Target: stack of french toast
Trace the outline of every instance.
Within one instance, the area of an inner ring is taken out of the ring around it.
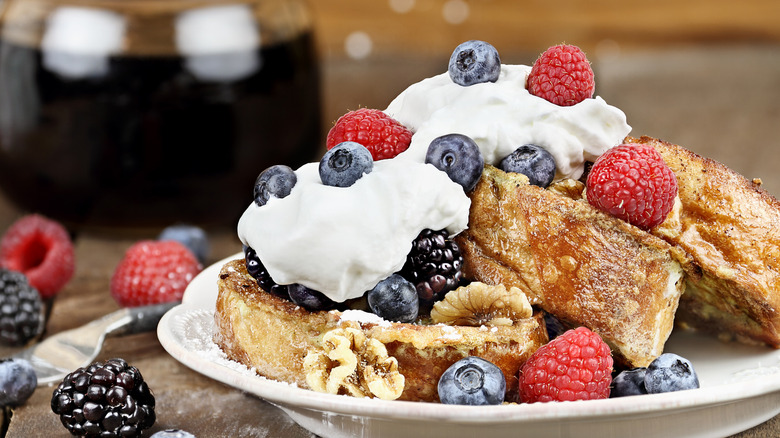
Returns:
[[[390,399],[437,401],[436,380],[448,366],[463,357],[475,355],[491,360],[505,372],[511,402],[520,366],[548,339],[542,313],[553,315],[565,326],[586,326],[597,332],[610,346],[617,363],[624,367],[646,366],[661,353],[674,326],[710,332],[724,339],[780,347],[780,203],[760,187],[760,180],[750,181],[723,165],[681,147],[648,137],[626,139],[626,143],[643,143],[655,147],[678,179],[678,194],[674,208],[662,224],[645,231],[592,207],[586,200],[582,181],[562,180],[545,189],[529,184],[525,175],[506,173],[487,164],[476,188],[471,193],[469,228],[455,237],[464,257],[463,273],[468,280],[488,285],[499,285],[527,298],[533,309],[513,314],[508,323],[476,326],[434,324],[423,316],[415,323],[400,323],[355,316],[349,311],[309,311],[263,290],[246,270],[244,259],[225,264],[220,274],[215,340],[230,358],[255,369],[262,376],[325,392]],[[507,308],[506,302],[496,299],[493,307]]]

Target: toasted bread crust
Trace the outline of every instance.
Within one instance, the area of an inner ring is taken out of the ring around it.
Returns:
[[[464,256],[464,276],[490,284],[501,284],[520,288],[531,301],[570,325],[584,325],[599,333],[612,349],[617,361],[629,366],[645,366],[663,352],[663,347],[673,327],[673,320],[683,286],[681,266],[674,256],[684,257],[668,243],[620,220],[596,210],[584,200],[576,200],[529,184],[523,175],[507,173],[487,165],[479,184],[471,194],[472,204],[468,229],[456,238]]]
[[[698,155],[680,146],[648,137],[626,139],[630,143],[642,143],[654,146],[677,177],[681,209],[651,231],[683,250],[690,256],[696,272],[686,276],[687,289],[681,300],[677,320],[679,324],[716,333],[723,338],[755,343],[764,343],[775,348],[780,347],[780,228],[780,202],[754,182],[749,180],[718,162]]]
[[[465,356],[478,356],[493,362],[503,371],[507,381],[507,401],[517,401],[518,371],[531,354],[548,340],[545,325],[541,314],[537,312],[534,317],[515,322],[514,326],[492,327],[472,327],[391,323],[379,325],[372,323],[342,320],[342,312],[333,311],[310,312],[260,289],[255,281],[246,271],[244,260],[234,260],[223,266],[219,276],[215,320],[216,326],[215,341],[230,358],[253,368],[262,376],[308,388],[303,358],[311,351],[322,348],[322,335],[334,329],[347,326],[361,330],[368,338],[377,340],[386,346],[388,355],[397,359],[399,372],[405,377],[404,389],[399,399],[415,401],[438,401],[437,386],[439,376],[452,364]]]

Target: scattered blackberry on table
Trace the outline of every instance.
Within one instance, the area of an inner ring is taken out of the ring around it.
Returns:
[[[41,334],[45,323],[44,307],[39,292],[29,284],[25,274],[0,267],[0,343],[8,345],[21,345]]]
[[[293,170],[288,166],[284,165],[275,165],[266,169],[259,174],[256,180],[253,193],[255,203],[259,206],[264,206],[271,197],[282,198],[287,197],[297,182],[297,177]]]
[[[257,255],[255,249],[245,245],[243,247],[246,263],[247,271],[257,282],[260,287],[265,291],[273,294],[279,297],[290,300],[287,290],[287,286],[277,284],[271,277]]]
[[[448,70],[450,77],[453,82],[462,86],[468,86],[480,83],[489,82],[496,82],[500,74],[501,64],[500,58],[497,50],[490,44],[486,42],[477,40],[471,40],[460,44],[453,52],[449,61]]]
[[[208,257],[210,250],[210,246],[207,233],[201,228],[197,226],[185,224],[178,224],[165,227],[158,236],[156,240],[174,240],[181,243],[193,252],[200,263],[205,263]]]
[[[664,353],[648,365],[644,379],[644,384],[648,394],[670,392],[699,388],[700,384],[697,375],[691,362],[684,358],[673,353]]]
[[[438,383],[438,394],[441,402],[445,404],[474,405],[497,405],[503,403],[506,391],[506,380],[500,368],[488,361],[478,357],[471,356],[460,360],[448,368],[441,376]]]
[[[129,365],[122,359],[115,358],[102,362],[97,362],[87,367],[78,369],[67,375],[54,391],[51,400],[51,408],[71,434],[88,438],[133,437],[141,436],[143,430],[150,428],[155,423],[155,399],[150,389],[137,368]]]
[[[648,393],[645,387],[644,381],[647,369],[643,367],[621,371],[613,380],[613,386],[610,393],[611,398],[635,395],[640,395]]]
[[[473,190],[480,178],[484,167],[484,159],[478,146],[470,137],[460,134],[448,134],[436,138],[431,142],[427,150],[425,162],[431,164],[448,175],[451,180],[461,185],[466,193]]]
[[[0,360],[0,407],[13,407],[22,405],[34,392],[37,385],[37,377],[35,371],[29,361],[22,359],[13,358]]]
[[[371,311],[384,319],[391,321],[406,323],[414,322],[418,316],[419,308],[419,299],[414,285],[398,274],[394,274],[389,277],[381,281],[371,290],[367,294],[367,300]]]
[[[544,188],[548,187],[553,180],[556,172],[556,164],[552,155],[546,150],[539,146],[531,144],[526,144],[518,148],[499,163],[499,168],[506,172],[520,173],[528,177],[530,184]]]
[[[328,186],[343,187],[348,187],[352,185],[364,175],[370,173],[373,168],[373,159],[370,151],[361,144],[351,141],[345,141],[328,150],[324,155],[319,164],[319,172],[322,183]]]
[[[429,229],[424,229],[413,242],[412,248],[403,267],[399,274],[415,285],[420,300],[424,303],[429,303],[439,298],[460,285],[462,278],[461,268],[463,261],[460,250],[456,242],[450,239],[447,230],[436,231]]]

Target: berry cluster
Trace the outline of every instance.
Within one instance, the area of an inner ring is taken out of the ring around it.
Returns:
[[[618,394],[627,383],[641,380],[643,392],[654,385],[654,376],[661,376],[662,385],[672,386],[668,364],[659,358],[657,366],[618,374],[613,384],[613,361],[609,347],[598,334],[584,327],[566,331],[552,315],[546,320],[554,335],[548,343],[531,356],[520,372],[519,394],[523,403],[608,398],[612,384]],[[636,147],[626,151],[623,146],[614,148],[592,166],[587,183],[587,199],[594,205],[640,227],[649,228],[663,220],[670,210],[676,191],[674,176],[655,151]],[[445,230],[426,229],[414,240],[404,268],[380,282],[364,296],[371,312],[391,321],[415,322],[423,309],[463,283],[460,250]],[[319,163],[320,180],[325,186],[349,188],[372,171],[375,161],[394,158],[410,146],[412,131],[382,111],[366,108],[344,114],[334,125],[327,136],[327,151]],[[575,105],[593,97],[595,86],[593,71],[584,53],[577,46],[559,45],[547,49],[534,63],[524,85],[530,94],[559,106]],[[457,362],[442,374],[438,384],[440,401],[451,404],[500,404],[505,400],[506,380],[499,367],[481,358],[467,357]],[[451,132],[434,139],[428,147],[424,162],[435,166],[469,194],[479,182],[485,163],[478,144],[467,136]],[[466,87],[499,81],[501,76],[501,61],[496,47],[482,41],[472,40],[459,45],[451,55],[447,71],[453,83]],[[244,252],[248,271],[263,289],[310,310],[324,310],[339,306],[319,292],[298,284],[280,285],[273,280],[253,248],[244,246]],[[523,144],[499,161],[498,167],[507,172],[521,173],[527,176],[530,184],[546,189],[554,180],[557,170],[556,161],[543,145]],[[261,207],[271,200],[289,196],[297,183],[296,172],[286,166],[273,166],[259,174],[254,187],[254,202]]]

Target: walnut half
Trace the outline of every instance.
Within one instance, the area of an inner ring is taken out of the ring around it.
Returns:
[[[504,285],[489,285],[479,282],[473,282],[466,286],[463,286],[446,294],[443,300],[435,303],[431,312],[431,317],[434,323],[469,326],[511,326],[517,321],[531,317],[534,312],[526,296],[520,289],[513,287],[508,290]]]
[[[322,349],[309,352],[304,359],[304,369],[306,373],[306,383],[315,391],[333,394],[345,394],[357,397],[375,397],[387,400],[397,399],[403,391],[405,382],[404,376],[398,372],[398,363],[394,357],[389,357],[385,345],[375,339],[369,338],[360,330],[350,327],[344,327],[331,330],[322,336]]]

